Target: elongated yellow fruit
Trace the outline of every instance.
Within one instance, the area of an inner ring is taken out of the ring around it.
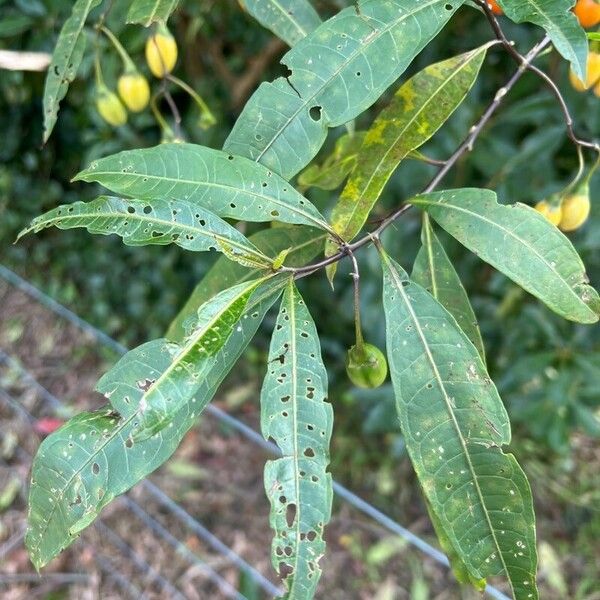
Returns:
[[[164,77],[172,71],[176,63],[178,55],[178,51],[176,41],[164,24],[161,24],[156,33],[148,38],[145,49],[147,63],[151,71],[156,77],[160,78]]]
[[[135,112],[139,112],[145,109],[149,102],[150,98],[150,89],[146,78],[138,72],[125,72],[119,79],[117,83],[117,87],[120,98],[130,111]]]
[[[577,191],[564,199],[562,203],[562,211],[563,215],[559,224],[559,228],[565,232],[569,232],[574,231],[583,225],[587,220],[589,216],[591,206],[588,186],[584,186]]]
[[[106,88],[99,91],[96,102],[97,109],[100,115],[106,122],[115,127],[123,126],[127,121],[127,111],[116,94]]]

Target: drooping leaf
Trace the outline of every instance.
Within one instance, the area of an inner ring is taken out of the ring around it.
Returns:
[[[174,198],[200,205],[221,217],[249,221],[277,221],[328,228],[327,224],[316,208],[287,182],[270,170],[247,159],[202,146],[192,144],[175,143],[159,145],[153,148],[126,151],[94,161],[89,168],[78,174],[74,180],[95,181],[116,193],[146,200],[158,198]]]
[[[166,334],[167,340],[179,341],[183,339],[188,328],[186,324],[196,315],[199,306],[219,292],[226,288],[260,276],[261,269],[257,268],[249,269],[237,263],[230,262],[226,257],[220,257],[197,285],[184,306],[171,324]],[[303,226],[284,226],[262,230],[249,238],[252,243],[268,256],[277,256],[282,250],[290,249],[285,261],[286,266],[296,267],[303,266],[318,255],[322,251],[326,234],[320,230]]]
[[[560,54],[571,63],[573,69],[581,80],[585,80],[588,49],[586,35],[577,18],[571,10],[577,0],[497,0],[507,17],[518,23],[528,22],[536,24],[545,30]]]
[[[70,84],[75,78],[83,57],[86,45],[86,37],[84,31],[85,22],[91,10],[100,4],[100,0],[77,0],[73,6],[72,13],[65,22],[60,32],[47,73],[43,97],[44,127],[43,139],[44,143],[48,140],[56,123],[61,100],[65,97]]]
[[[241,7],[245,10],[264,26],[284,41],[291,47],[321,24],[321,19],[308,0],[240,0]]]
[[[108,405],[98,411],[81,413],[43,441],[34,460],[29,499],[28,529],[25,541],[32,561],[39,570],[76,539],[75,533],[94,520],[105,506],[115,497],[125,492],[165,462],[175,450],[185,434],[195,422],[254,335],[265,314],[280,294],[267,289],[267,293],[256,294],[249,302],[246,312],[221,350],[210,359],[211,366],[201,380],[193,398],[189,398],[176,414],[168,427],[156,435],[142,441],[134,441],[133,436],[136,429],[136,415],[123,418]],[[130,370],[126,376],[132,383],[130,391],[132,399],[141,393],[136,381],[145,382],[152,370],[162,371],[171,364],[171,355],[166,341],[158,340],[139,347],[136,352],[137,360],[129,360]]]
[[[146,27],[150,26],[153,22],[166,22],[171,14],[176,8],[179,0],[133,0],[127,14],[127,23],[135,23],[140,24]]]
[[[363,142],[365,133],[363,132],[347,133],[339,138],[332,153],[326,158],[322,164],[314,164],[306,168],[298,177],[298,185],[303,189],[307,189],[311,187],[316,187],[320,189],[331,191],[340,186],[355,166],[359,150]]]
[[[408,452],[425,494],[443,529],[471,576],[479,580],[505,573],[509,580],[516,600],[537,599],[535,521],[530,488],[526,478],[513,456],[502,452],[502,447],[510,442],[510,425],[504,406],[475,348],[450,314],[424,289],[412,281],[399,265],[384,254],[384,308],[386,316],[387,348],[398,413]]]
[[[225,149],[264,164],[288,180],[306,166],[322,146],[329,128],[345,124],[371,106],[379,97],[404,71],[415,57],[442,28],[464,0],[385,0],[359,0],[356,6],[346,8],[301,40],[283,57],[282,62],[292,73],[287,77],[281,77],[271,83],[263,83],[249,100],[226,142]]]
[[[429,66],[401,86],[390,103],[380,114],[367,132],[354,169],[332,213],[330,220],[334,229],[343,239],[350,241],[360,232],[387,183],[400,163],[414,150],[430,139],[460,105],[475,82],[489,45],[487,44],[467,53]],[[338,249],[335,243],[329,242],[326,247],[326,256],[332,256]]]
[[[467,188],[439,192],[418,196],[409,202],[427,211],[440,226],[483,260],[495,267],[562,316],[570,320],[583,323],[593,323],[598,321],[600,312],[600,298],[596,290],[589,285],[582,261],[568,238],[534,209],[523,204],[501,205],[497,203],[496,194],[490,190]]]
[[[275,533],[272,546],[272,564],[284,579],[287,590],[286,598],[310,600],[314,595],[321,572],[319,561],[325,550],[323,531],[330,518],[333,491],[331,477],[327,470],[329,462],[329,446],[333,422],[332,406],[327,401],[327,373],[322,361],[317,330],[309,312],[291,277],[286,288],[270,346],[268,368],[261,394],[261,425],[263,436],[274,441],[283,453],[281,458],[268,461],[265,466],[265,488],[271,504],[270,523]]]
[[[135,246],[152,244],[161,245],[174,243],[190,251],[204,251],[213,249],[227,252],[232,259],[241,261],[252,260],[264,268],[270,265],[269,258],[265,256],[235,228],[209,211],[188,201],[176,200],[155,199],[148,201],[102,196],[88,203],[80,202],[61,206],[34,219],[31,224],[19,234],[19,238],[23,235],[32,231],[37,232],[49,226],[55,226],[61,229],[84,227],[91,233],[108,235],[116,234],[122,237],[125,244]]]
[[[198,310],[196,322],[182,343],[167,342],[163,340],[151,342],[167,353],[161,368],[148,369],[145,379],[134,379],[131,374],[139,360],[139,348],[129,352],[107,373],[98,382],[97,389],[109,398],[112,406],[124,417],[134,416],[137,422],[133,434],[135,440],[142,440],[155,434],[167,427],[175,414],[193,395],[208,371],[212,368],[212,358],[222,348],[237,325],[251,296],[269,278],[263,278],[239,284],[223,291],[205,302]]]
[[[477,320],[466,292],[458,275],[455,270],[442,245],[437,237],[429,220],[425,214],[421,236],[422,246],[416,258],[411,276],[412,280],[427,290],[456,320],[458,324],[476,348],[483,362],[485,363],[485,350]]]

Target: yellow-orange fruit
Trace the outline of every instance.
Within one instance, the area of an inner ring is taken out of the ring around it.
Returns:
[[[583,28],[590,28],[594,27],[600,23],[600,4],[595,0],[578,0],[573,10]]]
[[[562,209],[561,205],[554,205],[544,200],[539,202],[535,205],[535,209],[539,212],[551,223],[556,226],[558,226],[562,218]]]
[[[589,216],[591,206],[589,192],[589,188],[585,187],[577,192],[565,198],[562,203],[562,217],[558,227],[563,231],[568,232],[576,230],[586,222]]]
[[[150,89],[146,78],[138,72],[125,72],[119,79],[117,83],[117,88],[121,99],[130,111],[135,112],[139,112],[145,109],[149,102],[150,98]]]
[[[159,28],[156,34],[149,37],[146,43],[145,52],[148,65],[152,73],[157,77],[162,78],[172,71],[176,63],[178,55],[178,49],[175,39],[164,25]]]
[[[127,121],[127,111],[116,94],[106,89],[99,92],[96,102],[96,106],[99,113],[106,122],[115,127],[124,125]]]
[[[582,92],[586,91],[596,84],[600,83],[600,53],[591,51],[589,54],[586,78],[585,82],[581,81],[571,69],[569,75],[571,84],[577,91]]]

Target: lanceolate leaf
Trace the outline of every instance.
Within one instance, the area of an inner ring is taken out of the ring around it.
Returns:
[[[458,324],[476,348],[483,362],[485,363],[485,351],[477,320],[466,292],[450,260],[435,233],[427,215],[425,215],[421,237],[422,245],[415,261],[411,279],[426,289],[456,320]]]
[[[557,50],[567,60],[571,62],[573,69],[581,80],[585,80],[588,46],[585,32],[580,25],[575,15],[570,10],[575,4],[575,0],[497,0],[507,16],[517,23],[531,22],[545,29]]]
[[[193,398],[189,397],[173,417],[170,426],[148,439],[134,441],[137,419],[135,414],[122,418],[110,405],[98,411],[80,414],[43,441],[34,460],[30,491],[28,525],[26,544],[34,564],[39,570],[77,538],[76,533],[92,522],[113,498],[127,491],[168,459],[214,395],[219,385],[232,368],[255,333],[265,314],[277,298],[278,292],[269,289],[264,293],[257,293],[250,301],[243,317],[221,350],[213,356],[203,378],[199,382]],[[145,382],[151,371],[164,371],[171,363],[170,345],[162,339],[139,347],[134,355],[128,354],[129,369],[127,374],[131,404],[138,400],[142,392],[136,382]]]
[[[138,23],[148,27],[154,22],[166,22],[169,17],[177,6],[179,0],[133,0],[129,9],[127,16],[127,23]]]
[[[211,297],[226,288],[260,276],[262,269],[258,268],[247,268],[237,263],[233,263],[225,257],[220,257],[198,284],[183,308],[171,324],[166,334],[167,340],[180,341],[185,337],[188,322],[195,316],[199,307]],[[262,230],[250,237],[250,241],[265,254],[272,257],[278,255],[281,251],[290,249],[285,261],[286,266],[296,267],[303,266],[322,252],[326,234],[320,230],[303,226],[284,226]]]
[[[64,229],[84,227],[92,233],[105,234],[116,234],[122,237],[125,244],[135,246],[153,244],[160,245],[174,243],[188,250],[195,251],[204,251],[214,249],[223,251],[225,244],[230,251],[228,256],[236,260],[251,259],[265,267],[269,266],[270,260],[265,256],[235,228],[209,211],[188,201],[157,199],[150,201],[143,201],[104,196],[88,203],[80,202],[61,206],[34,219],[29,227],[20,233],[19,237],[31,231],[37,232],[49,226],[55,226]]]
[[[333,413],[331,405],[327,401],[327,373],[322,361],[316,327],[291,277],[285,291],[270,347],[268,369],[261,393],[261,427],[265,439],[271,439],[281,448],[282,458],[266,462],[265,470],[265,488],[271,504],[270,522],[275,534],[272,546],[272,560],[274,567],[284,579],[289,599],[312,599],[321,573],[319,562],[325,550],[323,531],[330,518],[332,498],[332,481],[327,469],[329,462],[329,444],[332,431]]]
[[[96,181],[116,193],[146,200],[161,198],[173,198],[189,201],[205,208],[221,217],[249,221],[278,221],[328,228],[326,221],[312,204],[295,190],[292,186],[270,170],[247,159],[198,145],[174,143],[147,149],[125,151],[93,162],[90,167],[76,176],[75,180]]]
[[[429,66],[400,87],[391,102],[381,113],[367,132],[354,169],[332,213],[331,222],[334,229],[343,239],[350,241],[359,233],[388,181],[402,160],[433,136],[462,102],[475,81],[489,45],[485,45],[463,55]],[[333,255],[337,250],[337,246],[328,243],[326,255]]]
[[[321,24],[321,19],[308,0],[240,0],[241,6],[258,21],[290,46],[294,46],[300,40],[315,29]]]
[[[86,48],[86,39],[84,31],[84,25],[90,11],[95,7],[99,5],[101,0],[77,0],[73,6],[71,16],[65,21],[58,38],[47,73],[43,98],[44,126],[43,142],[46,142],[50,136],[56,122],[60,103],[67,93],[69,85],[75,78]]]
[[[134,366],[139,360],[139,349],[135,349],[126,354],[115,367],[100,379],[97,389],[109,398],[112,406],[124,417],[135,417],[137,424],[133,433],[135,440],[143,440],[165,428],[177,412],[192,396],[212,366],[211,358],[222,348],[237,325],[252,293],[267,280],[263,278],[239,284],[221,292],[204,303],[198,310],[196,322],[187,337],[180,343],[150,342],[167,350],[162,368],[148,369],[146,378],[134,379],[131,375]]]
[[[472,577],[479,579],[504,573],[508,576],[516,600],[537,599],[535,521],[529,484],[513,456],[502,453],[502,447],[510,442],[510,425],[504,406],[475,348],[450,314],[425,290],[410,280],[402,268],[388,257],[384,255],[384,306],[386,318],[388,356],[400,422],[410,457],[431,508],[438,518],[448,538]]]
[[[283,58],[282,63],[291,70],[289,77],[282,77],[271,83],[263,83],[248,102],[225,144],[225,150],[250,158],[267,166],[288,180],[307,165],[322,145],[329,128],[347,123],[373,104],[379,97],[404,71],[414,58],[448,21],[464,0],[384,0],[359,0],[356,6],[346,8],[296,44]]]
[[[530,207],[520,204],[504,206],[497,203],[496,194],[490,190],[465,188],[422,195],[412,199],[411,203],[427,211],[440,226],[481,258],[498,269],[526,290],[541,300],[560,315],[570,320],[583,323],[593,323],[598,321],[600,312],[600,299],[597,292],[588,284],[584,266],[578,254],[568,239],[539,213]]]

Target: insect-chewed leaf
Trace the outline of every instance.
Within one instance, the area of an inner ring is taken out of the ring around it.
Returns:
[[[134,433],[134,439],[143,440],[168,426],[174,415],[193,395],[208,371],[212,368],[212,358],[221,349],[237,326],[249,300],[253,293],[265,294],[265,290],[259,288],[272,278],[268,277],[239,284],[223,291],[205,302],[198,310],[196,322],[187,337],[180,343],[165,343],[162,347],[169,353],[161,367],[148,368],[145,378],[134,378],[134,366],[139,360],[139,349],[135,349],[126,354],[98,383],[97,390],[106,395],[115,409],[124,417],[135,416],[137,423]],[[271,281],[271,286],[281,283]]]
[[[154,244],[161,245],[174,243],[190,251],[222,250],[225,243],[233,260],[252,260],[266,268],[270,263],[269,258],[265,256],[242,234],[235,228],[203,207],[194,204],[189,201],[157,199],[146,201],[103,196],[89,203],[79,202],[58,207],[34,219],[29,227],[20,233],[19,237],[32,231],[37,232],[49,226],[55,226],[61,229],[84,227],[91,233],[102,234],[116,234],[122,237],[125,244],[135,246]]]
[[[165,22],[176,8],[179,0],[133,0],[127,14],[127,23],[136,23],[141,24],[147,27],[156,22]]]
[[[200,305],[213,296],[227,287],[258,277],[263,269],[256,268],[247,268],[238,263],[232,263],[225,257],[220,257],[205,275],[193,291],[185,305],[171,324],[166,335],[168,339],[178,341],[183,339],[187,328],[186,323],[193,319]],[[305,265],[322,251],[326,234],[318,229],[301,226],[284,226],[275,228],[271,228],[260,231],[250,237],[250,241],[264,253],[270,256],[276,256],[281,252],[289,249],[285,261],[286,266],[298,267]]]
[[[308,0],[240,0],[241,6],[258,21],[290,46],[294,45],[321,24],[321,19]]]
[[[146,200],[161,198],[174,198],[200,205],[221,217],[249,221],[280,221],[295,224],[303,224],[327,229],[328,225],[316,208],[287,182],[270,170],[247,159],[202,146],[192,144],[172,143],[145,149],[126,151],[94,161],[89,168],[78,174],[74,180],[95,181],[116,193]]]
[[[285,291],[270,347],[268,368],[261,394],[261,427],[265,439],[271,439],[281,448],[282,458],[266,462],[265,470],[265,488],[271,504],[270,523],[275,532],[272,548],[272,564],[284,579],[287,590],[286,598],[310,600],[314,595],[321,572],[319,561],[325,550],[323,531],[330,518],[333,491],[331,477],[327,470],[329,459],[329,446],[333,421],[332,407],[327,401],[327,373],[322,361],[318,336],[314,322],[291,277]]]
[[[282,77],[271,83],[263,83],[249,100],[226,142],[225,149],[264,164],[288,180],[307,165],[323,144],[329,128],[347,123],[372,105],[379,97],[404,71],[415,57],[449,20],[464,0],[359,0],[356,6],[346,8],[301,40],[283,57],[282,62],[292,73],[287,77]]]
[[[120,416],[109,406],[95,412],[80,414],[43,441],[34,460],[29,499],[28,531],[25,541],[32,561],[38,570],[76,539],[76,533],[95,519],[103,508],[115,497],[127,491],[168,459],[214,395],[219,385],[232,368],[255,333],[265,314],[278,297],[278,291],[267,290],[271,293],[257,295],[250,300],[246,312],[220,351],[213,356],[203,378],[199,382],[193,398],[189,397],[173,417],[169,426],[156,435],[144,440],[133,440],[138,424],[136,413],[130,410],[127,417]],[[128,367],[123,374],[130,383],[128,392],[123,391],[129,394],[131,406],[140,393],[151,371],[162,372],[170,366],[172,359],[170,347],[165,340],[156,340],[140,347],[128,354]],[[113,383],[107,388],[115,389]]]
[[[56,123],[60,103],[67,93],[69,85],[75,78],[83,57],[86,45],[86,38],[83,31],[86,19],[93,8],[99,5],[101,0],[77,0],[74,5],[70,17],[65,21],[58,38],[47,73],[43,97],[44,129],[43,139],[44,143],[48,140]]]
[[[467,53],[429,66],[401,86],[388,106],[382,111],[366,134],[353,171],[334,209],[330,220],[334,229],[343,239],[350,241],[359,233],[388,181],[403,159],[433,136],[462,102],[475,81],[488,48],[489,44]],[[332,255],[338,250],[336,245],[328,243],[326,255]]]
[[[422,246],[416,258],[411,276],[412,280],[426,289],[456,320],[458,324],[477,349],[482,360],[485,364],[485,351],[478,323],[469,299],[460,279],[438,238],[435,233],[427,215],[425,215],[421,236]]]
[[[504,572],[509,578],[516,600],[537,599],[535,521],[530,488],[526,478],[513,456],[502,453],[502,446],[510,442],[510,425],[504,406],[475,348],[450,314],[424,289],[410,280],[402,267],[383,254],[384,284],[384,307],[386,318],[387,348],[398,413],[408,452],[426,496],[453,547],[473,578],[478,580]]]
[[[314,164],[306,168],[298,177],[298,185],[305,189],[311,187],[315,187],[326,190],[333,190],[340,186],[355,166],[357,159],[359,150],[364,140],[365,132],[355,132],[346,134],[339,138],[336,143],[334,150],[325,160],[321,165]]]
[[[441,227],[481,258],[498,269],[526,290],[541,300],[560,315],[570,320],[583,323],[593,323],[598,321],[600,312],[600,299],[596,290],[588,285],[584,265],[569,239],[537,211],[523,204],[501,205],[497,203],[496,194],[490,190],[465,188],[427,194],[415,197],[410,202],[428,212]]]
[[[576,17],[570,9],[575,5],[575,0],[497,0],[507,17],[518,23],[531,22],[541,27],[545,30],[560,54],[571,63],[573,69],[581,80],[585,80],[586,67],[588,52],[588,46],[585,32],[580,25]]]

